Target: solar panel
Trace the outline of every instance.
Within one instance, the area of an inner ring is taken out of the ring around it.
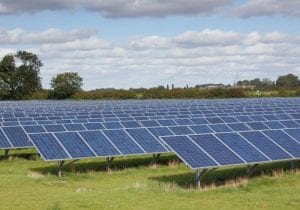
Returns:
[[[69,131],[77,131],[86,130],[82,124],[64,124],[64,127]]]
[[[66,130],[62,125],[52,124],[52,125],[50,124],[48,125],[43,125],[44,129],[45,128],[47,132],[57,132],[66,131]]]
[[[170,119],[166,119],[164,120],[156,120],[163,126],[176,126],[177,125],[174,120]]]
[[[264,123],[260,122],[250,122],[246,124],[253,130],[267,130],[268,128]]]
[[[119,129],[124,127],[118,122],[105,122],[101,124],[107,129]]]
[[[143,154],[144,152],[129,136],[124,130],[103,130],[103,131],[108,138],[119,150],[122,154],[128,154],[126,155],[133,154]]]
[[[0,148],[5,149],[5,148],[9,148],[13,147],[10,143],[9,141],[6,137],[0,127]]]
[[[286,132],[287,133],[300,143],[300,129],[288,129],[284,130]]]
[[[264,131],[265,134],[269,137],[275,142],[288,152],[288,153],[292,155],[296,158],[300,158],[300,144],[282,131],[278,130],[273,130],[271,131]]]
[[[144,120],[139,122],[145,127],[155,127],[160,126],[158,122],[154,120]]]
[[[193,122],[191,120],[187,119],[175,119],[175,122],[179,125],[193,125]]]
[[[64,149],[58,142],[51,133],[42,133],[38,134],[30,134],[30,137],[34,145],[35,145],[39,152],[42,156],[44,160],[63,160],[71,158],[66,152]]]
[[[191,135],[190,138],[199,146],[204,150],[212,157],[221,165],[231,165],[245,163],[242,159],[241,159],[223,144],[213,135],[211,134],[206,134],[202,135]]]
[[[199,125],[205,124],[209,124],[209,123],[206,119],[202,118],[191,118],[191,120],[194,124]]]
[[[10,142],[11,142],[13,147],[18,148],[27,148],[32,146],[32,145],[28,137],[24,131],[21,127],[2,127],[2,129],[8,138]]]
[[[194,133],[189,127],[185,126],[176,126],[172,127],[167,127],[176,135],[183,135],[192,134]]]
[[[24,130],[28,133],[41,133],[45,132],[44,128],[41,126],[37,126],[37,125],[35,126],[23,126]]]
[[[282,129],[286,127],[281,123],[278,121],[268,121],[270,122],[265,122],[263,123],[271,129]]]
[[[103,127],[101,123],[85,123],[83,124],[86,129],[89,130],[97,130],[104,129],[104,125]]]
[[[135,140],[144,150],[145,152],[150,153],[159,153],[166,152],[166,150],[152,134],[144,128],[137,128],[135,129],[127,129],[127,131]]]
[[[65,132],[63,133],[54,133],[58,140],[64,147],[69,154],[70,154],[72,158],[76,159],[81,158],[94,157],[95,155],[93,152],[87,145],[80,137],[76,132]]]
[[[217,133],[224,132],[231,132],[232,130],[225,124],[215,124],[211,125],[208,125],[213,131]]]
[[[184,161],[189,167],[193,169],[215,167],[219,165],[204,151],[195,145],[188,137],[184,136],[171,136],[169,137],[162,137],[163,141],[167,144],[167,146],[173,150],[180,159]]]
[[[161,136],[166,136],[175,135],[166,127],[151,127],[153,128],[148,128],[148,129],[155,137],[159,138]]]
[[[202,134],[213,133],[214,131],[210,129],[207,125],[196,125],[192,126],[189,126],[189,128],[193,130],[196,134]]]
[[[280,123],[282,123],[285,127],[290,128],[300,128],[300,124],[299,126],[295,121],[291,120],[286,120],[288,121],[280,121]]]
[[[269,138],[264,135],[259,131],[250,131],[248,132],[241,132],[240,134],[246,139],[254,145],[268,157],[272,160],[277,160],[292,159],[292,156],[291,156],[283,150],[277,145],[270,140]]]
[[[269,159],[262,153],[249,143],[242,138],[241,136],[236,133],[219,133],[221,134],[216,134],[216,135],[221,141],[227,145],[248,163],[256,163],[265,161],[269,161]]]
[[[248,131],[250,130],[249,127],[245,126],[247,125],[243,123],[231,123],[226,125],[228,126],[234,131]]]
[[[125,121],[120,123],[126,128],[134,128],[141,127],[141,125],[136,121]]]
[[[100,132],[102,131],[81,131],[80,134],[88,144],[98,156],[109,156],[111,157],[121,155],[121,154],[115,146]]]

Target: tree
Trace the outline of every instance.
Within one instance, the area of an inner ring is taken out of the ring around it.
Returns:
[[[26,98],[30,96],[37,91],[41,89],[41,79],[39,75],[40,73],[40,68],[43,65],[41,61],[38,56],[32,53],[24,51],[19,51],[14,54],[8,54],[4,56],[0,63],[0,98],[7,99],[22,99]]]
[[[56,76],[52,78],[51,83],[52,91],[50,91],[50,98],[59,99],[64,99],[68,98],[74,94],[75,93],[82,90],[82,88],[83,82],[82,84],[83,79],[80,77],[78,73],[74,72],[67,72],[65,73],[57,74]]]
[[[276,85],[279,87],[295,87],[299,86],[300,81],[299,83],[298,77],[292,74],[286,74],[288,75],[280,76],[279,76],[276,82]]]

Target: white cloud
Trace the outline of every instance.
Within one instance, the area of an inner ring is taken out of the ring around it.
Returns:
[[[234,14],[240,17],[247,18],[255,16],[267,16],[278,15],[289,16],[300,17],[300,1],[298,0],[253,0],[249,1],[249,0],[246,3],[241,5],[240,7],[233,9],[233,14]]]
[[[210,82],[217,82],[232,83],[238,71],[241,79],[250,79],[255,77],[276,79],[277,76],[289,73],[299,74],[300,58],[300,48],[299,35],[290,35],[279,32],[262,33],[254,32],[245,34],[232,31],[227,31],[206,29],[201,31],[187,31],[172,37],[164,37],[155,35],[143,37],[131,37],[127,42],[122,44],[98,38],[95,33],[92,37],[79,37],[62,42],[52,43],[48,40],[30,42],[20,36],[13,37],[13,43],[19,43],[9,45],[5,48],[0,48],[0,57],[7,53],[12,52],[20,46],[25,46],[25,50],[31,51],[39,55],[44,64],[41,72],[44,86],[48,88],[51,77],[60,72],[71,71],[76,71],[83,76],[86,89],[92,89],[106,87],[126,88],[133,87],[149,87],[162,84],[191,85]],[[31,33],[31,37],[37,37],[44,32]],[[15,31],[24,31],[19,28]]]
[[[95,30],[91,29],[79,29],[67,31],[65,31],[58,29],[51,28],[41,32],[35,33],[25,31],[19,28],[11,30],[7,30],[0,28],[0,44],[28,44],[51,43],[62,43],[71,41],[79,39],[88,38],[95,34],[96,32]]]
[[[97,12],[106,17],[138,17],[143,16],[162,17],[172,15],[204,15],[213,13],[220,8],[230,4],[234,0],[173,0],[171,1],[163,0],[96,0],[92,1],[88,0],[33,0],[28,1],[20,0],[6,1],[8,0],[0,0],[0,14],[30,13],[32,13],[47,10],[73,10],[77,8],[83,8],[87,10]]]

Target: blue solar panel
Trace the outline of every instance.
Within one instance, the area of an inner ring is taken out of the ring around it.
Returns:
[[[226,124],[234,131],[246,131],[250,130],[249,127],[245,126],[247,125],[243,123],[232,123],[230,124]]]
[[[263,115],[264,118],[270,121],[275,120],[279,120],[279,118],[278,118],[274,115]]]
[[[30,147],[32,146],[31,142],[30,142],[28,137],[21,127],[2,127],[3,130],[6,135],[10,141],[12,143],[13,147],[18,148],[23,148]]]
[[[260,122],[250,122],[246,124],[253,130],[267,130],[268,128],[264,123]]]
[[[265,122],[263,123],[271,129],[281,129],[286,127],[278,121],[268,121],[270,122]]]
[[[169,136],[174,134],[166,127],[151,127],[153,128],[148,128],[153,135],[158,138],[162,136]]]
[[[9,143],[9,141],[4,134],[1,129],[0,127],[0,148],[4,149],[2,148],[9,148],[13,146]]]
[[[164,120],[156,120],[163,126],[176,126],[177,125],[174,120],[170,119],[166,119]]]
[[[191,120],[187,119],[175,119],[175,122],[179,125],[193,125],[194,124]]]
[[[238,122],[238,120],[233,117],[226,116],[224,117],[220,117],[223,121],[227,123],[231,123]]]
[[[157,153],[166,152],[166,149],[159,143],[157,139],[153,136],[144,128],[138,128],[134,129],[127,129],[127,131],[135,140],[147,153]]]
[[[188,165],[193,169],[202,168],[215,167],[219,165],[213,160],[202,150],[193,143],[188,137],[184,136],[172,136],[170,137],[162,137],[163,140],[167,145],[170,148]]]
[[[300,144],[282,131],[278,130],[274,130],[270,131],[264,131],[265,134],[269,137],[275,142],[296,158],[300,158]]]
[[[199,125],[205,124],[209,124],[209,122],[204,118],[191,118],[191,120],[194,124]]]
[[[52,124],[52,125],[50,124],[48,125],[43,125],[47,132],[57,132],[66,131],[66,129],[61,125]]]
[[[134,128],[141,127],[141,125],[136,121],[125,121],[120,123],[126,128]]]
[[[33,125],[37,125],[36,121],[20,121],[19,124],[22,125],[29,125],[27,126]]]
[[[196,134],[201,134],[214,133],[214,131],[210,129],[207,125],[196,125],[192,126],[189,126],[189,128],[193,130]]]
[[[82,124],[64,124],[64,127],[69,131],[77,131],[86,130]]]
[[[214,125],[209,125],[209,126],[213,131],[217,133],[224,132],[232,132],[232,130],[225,124],[212,124]]]
[[[54,133],[57,138],[68,152],[71,156],[73,158],[77,158],[94,157],[95,155],[91,150],[84,142],[76,132],[66,132],[62,133]]]
[[[24,130],[28,133],[41,133],[45,132],[44,128],[41,126],[23,126]]]
[[[203,135],[191,135],[190,138],[194,140],[194,142],[198,145],[204,150],[211,156],[220,164],[225,165],[240,164],[245,162],[242,160],[217,139],[216,137],[211,134],[205,134]]]
[[[266,120],[263,116],[259,115],[251,115],[253,116],[249,116],[249,118],[256,122],[266,121]]]
[[[48,133],[45,133],[41,134],[30,134],[30,137],[32,141],[38,150],[39,152],[45,160],[61,160],[71,158],[64,150],[63,148],[57,141],[52,134]]]
[[[300,143],[300,129],[286,129],[285,132],[286,132],[296,140]]]
[[[101,123],[85,123],[83,124],[86,129],[89,130],[97,130],[104,129],[104,125],[103,127]]]
[[[132,140],[124,130],[103,130],[103,131],[110,141],[115,144],[118,149],[123,153],[121,154],[128,154],[126,155],[133,154],[140,154],[144,153],[142,149]]]
[[[286,120],[288,121],[280,121],[280,123],[282,123],[285,127],[290,128],[300,128],[300,124],[299,126],[295,121],[291,120]]]
[[[145,121],[140,121],[141,124],[145,127],[155,127],[160,126],[158,122],[154,120],[143,120]]]
[[[119,129],[124,127],[118,122],[105,122],[101,124],[107,129]]]
[[[239,135],[236,133],[224,133],[220,134],[216,134],[216,135],[221,141],[227,145],[241,157],[247,162],[249,163],[253,162],[257,162],[268,161],[269,159],[263,155],[263,154],[250,144],[246,141]]]
[[[115,147],[101,132],[102,131],[81,131],[80,134],[85,140],[89,145],[95,152],[98,156],[108,156],[112,157],[114,156],[121,155]]]
[[[20,125],[19,122],[2,122],[2,125],[5,126],[19,126]]]
[[[258,131],[250,131],[248,132],[241,132],[240,134],[255,146],[272,160],[288,159],[292,159],[293,158],[278,146],[272,142],[272,141],[260,132]]]
[[[278,115],[274,115],[281,120],[288,120],[292,118],[288,115],[286,114],[285,114],[276,114]]]
[[[251,122],[254,120],[252,120],[247,116],[235,116],[236,119],[240,122]]]
[[[176,135],[186,135],[195,133],[191,130],[191,129],[186,126],[176,126],[172,127],[167,127]]]
[[[212,117],[210,118],[206,118],[207,121],[212,124],[223,123],[225,122],[220,118],[218,117]]]

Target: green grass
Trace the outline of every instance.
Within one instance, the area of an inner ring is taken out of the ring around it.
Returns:
[[[210,172],[203,177],[203,188],[199,189],[193,185],[194,172],[180,163],[174,155],[162,155],[157,165],[151,165],[151,157],[147,156],[124,158],[117,158],[113,163],[111,172],[105,172],[105,159],[96,159],[82,160],[64,169],[64,177],[60,178],[56,177],[56,163],[43,161],[31,150],[13,151],[9,160],[0,160],[0,200],[1,209],[103,209],[300,209],[300,173],[299,166],[297,172],[290,171],[290,162],[268,164],[260,165],[250,179],[245,177],[246,167],[223,168]]]

